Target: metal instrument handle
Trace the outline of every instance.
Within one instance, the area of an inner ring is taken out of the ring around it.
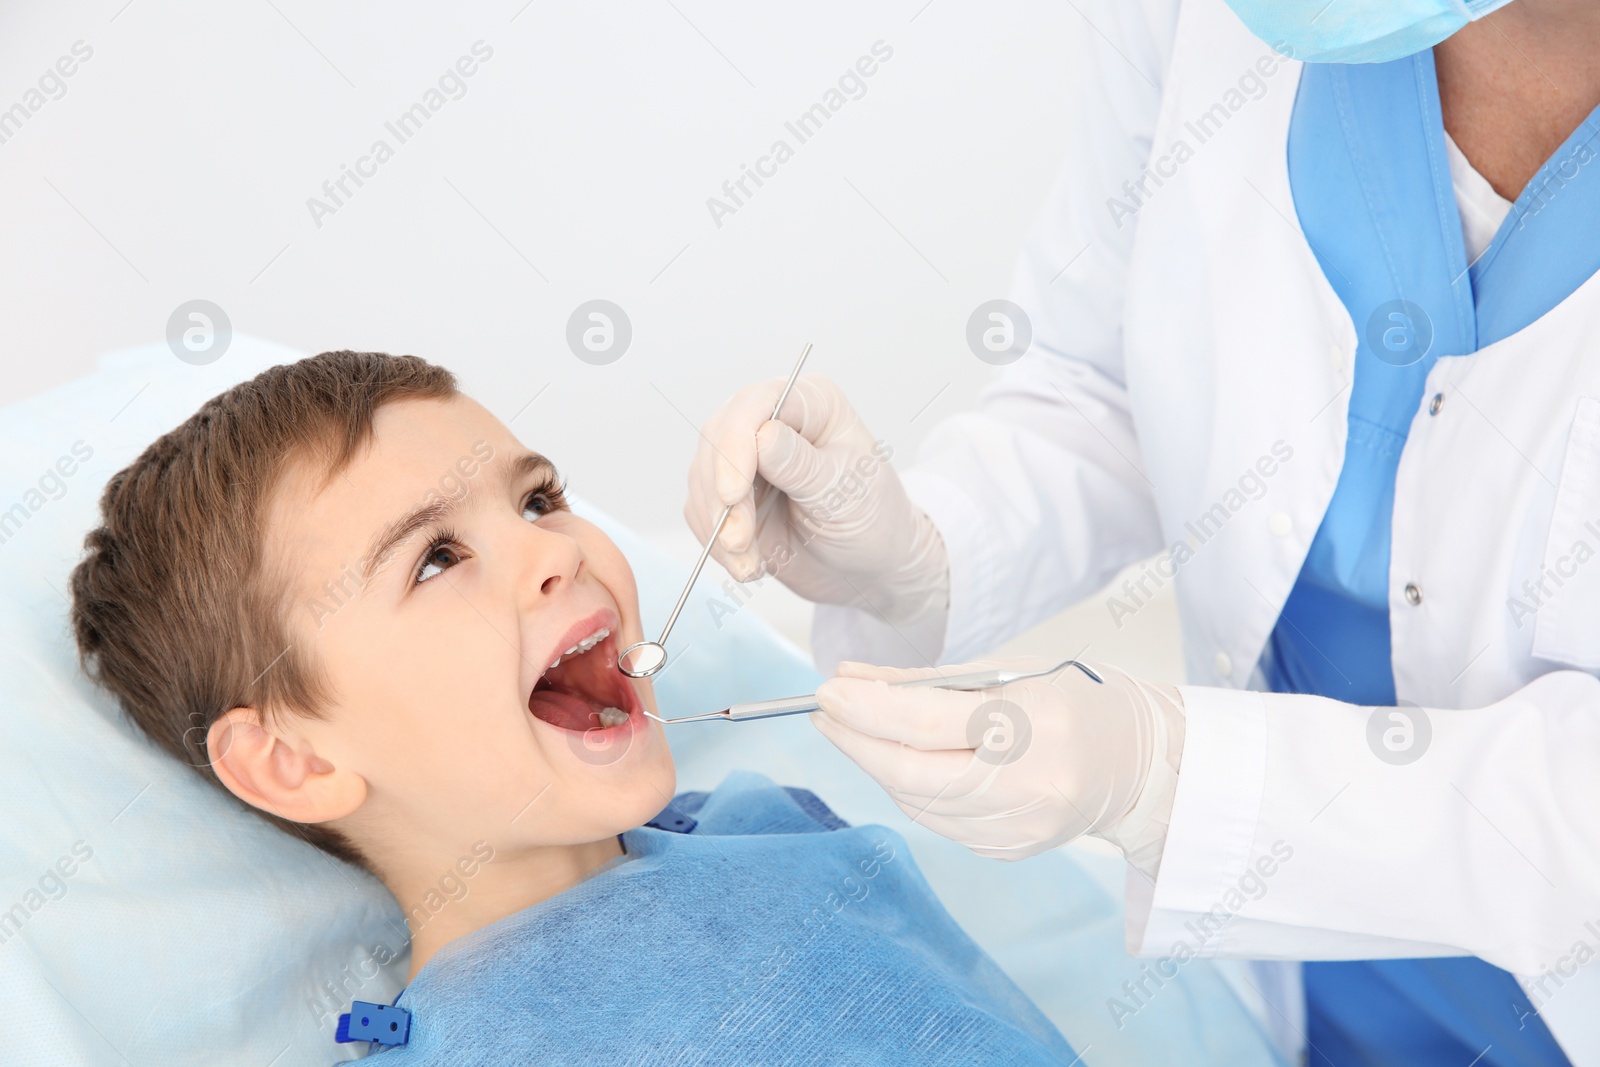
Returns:
[[[930,677],[889,683],[898,686],[944,688],[959,691],[979,691],[1002,686],[1011,682],[1051,674],[1074,665],[1094,682],[1101,683],[1102,679],[1084,664],[1074,659],[1066,659],[1050,667],[1034,671],[995,669],[963,674]],[[651,715],[664,724],[716,720],[738,722],[812,712],[820,709],[814,693],[734,705],[722,711],[667,719]]]
[[[1053,672],[1077,661],[1069,661],[1038,672],[1021,672],[993,669],[983,671],[900,681],[889,683],[897,686],[943,688],[958,691],[978,691],[999,687],[1009,682]],[[814,694],[732,705],[722,717],[729,721],[742,721],[804,713],[818,710],[819,705]],[[1090,673],[1096,682],[1100,680]]]

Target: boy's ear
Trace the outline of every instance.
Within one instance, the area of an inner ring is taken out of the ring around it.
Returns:
[[[316,753],[305,735],[266,725],[258,709],[243,706],[230,709],[213,723],[206,739],[212,767],[224,785],[244,802],[282,818],[306,824],[322,823],[345,817],[359,808],[366,798],[367,784],[359,774],[338,768]]]

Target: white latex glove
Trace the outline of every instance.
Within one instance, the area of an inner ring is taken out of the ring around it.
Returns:
[[[733,396],[707,421],[689,473],[685,519],[703,545],[725,505],[736,505],[711,553],[738,581],[773,574],[802,597],[817,603],[854,604],[862,597],[891,624],[903,624],[948,607],[949,571],[944,544],[930,518],[912,503],[890,462],[892,447],[873,438],[835,382],[820,376],[799,377],[776,422],[768,418],[783,386],[783,378],[751,386]]]
[[[1135,866],[1155,877],[1174,798],[1184,730],[1183,704],[1177,688],[1142,682],[1111,666],[1088,664],[1105,681],[1097,683],[1071,664],[1058,673],[979,692],[894,686],[887,682],[1008,667],[1040,668],[1048,662],[1020,659],[903,670],[846,662],[816,692],[822,710],[811,716],[818,729],[880,784],[911,819],[988,857],[1023,859],[1089,832],[1119,847]]]

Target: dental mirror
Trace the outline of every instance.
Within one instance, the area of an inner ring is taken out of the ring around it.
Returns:
[[[641,641],[627,647],[619,656],[619,665],[624,674],[637,678],[648,677],[658,672],[665,664],[667,657],[663,644],[653,641]]]
[[[734,508],[731,504],[725,507],[713,529],[667,621],[659,639],[655,641],[639,641],[624,648],[618,657],[618,666],[622,673],[633,678],[645,678],[656,674],[665,666],[668,656],[664,644],[685,604],[709,556],[711,549]],[[769,421],[777,418],[813,346],[808,342],[803,349],[775,405]]]

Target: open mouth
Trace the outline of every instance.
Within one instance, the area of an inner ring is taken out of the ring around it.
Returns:
[[[610,628],[602,627],[561,653],[555,662],[538,680],[529,698],[528,706],[532,715],[544,722],[562,729],[582,733],[598,730],[629,729],[642,713],[642,706],[633,685],[617,667],[617,638]]]

